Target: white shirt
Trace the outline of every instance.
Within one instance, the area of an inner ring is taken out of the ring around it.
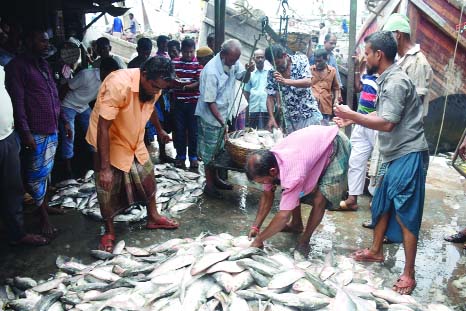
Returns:
[[[195,115],[199,116],[206,122],[213,126],[221,126],[215,118],[210,110],[208,103],[216,103],[218,109],[224,121],[227,122],[236,111],[234,105],[235,89],[235,81],[241,79],[245,73],[245,68],[238,60],[231,68],[228,74],[224,72],[223,66],[219,52],[211,61],[209,61],[202,71],[200,77],[200,96],[196,108]]]
[[[84,112],[85,110],[89,108],[89,104],[92,100],[96,99],[101,83],[100,78],[100,70],[96,68],[89,69],[84,69],[79,72],[74,78],[68,81],[69,88],[71,89],[67,94],[62,104],[64,107],[72,109],[80,113]]]
[[[14,126],[13,111],[11,99],[5,88],[5,72],[3,66],[0,66],[0,141],[6,138],[13,132]]]

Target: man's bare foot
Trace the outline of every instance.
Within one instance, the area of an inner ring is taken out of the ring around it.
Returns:
[[[416,286],[416,282],[414,278],[404,274],[400,276],[400,277],[394,285],[392,289],[402,295],[410,295],[415,288]]]
[[[55,237],[58,232],[58,229],[50,224],[51,223],[47,220],[48,221],[41,221],[41,231],[42,235],[49,239]]]
[[[46,210],[47,208],[47,213],[51,215],[62,215],[66,213],[64,209],[60,208],[52,207],[47,207]]]
[[[295,248],[295,251],[299,253],[305,257],[307,257],[309,254],[310,250],[310,246],[309,241],[305,242],[303,242],[299,241]]]
[[[50,242],[48,239],[41,235],[33,234],[26,234],[24,237],[17,241],[11,242],[10,244],[15,246],[20,245],[40,246],[46,245]]]

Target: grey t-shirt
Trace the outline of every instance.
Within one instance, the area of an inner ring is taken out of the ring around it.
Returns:
[[[403,70],[398,65],[394,64],[385,70],[376,81],[379,86],[379,89],[376,106],[377,114],[384,119],[388,121],[397,124],[391,132],[379,132],[380,152],[383,158],[383,162],[390,162],[410,153],[428,150],[427,142],[425,138],[423,124],[423,108],[422,103],[416,92],[416,89],[413,83]]]

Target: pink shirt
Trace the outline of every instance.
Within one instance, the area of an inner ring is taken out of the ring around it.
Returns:
[[[271,149],[277,159],[280,177],[280,184],[283,190],[280,205],[280,210],[292,210],[299,205],[300,198],[310,193],[315,187],[318,181],[329,162],[329,158],[333,150],[333,141],[338,132],[338,126],[327,126],[313,125],[303,129],[293,132],[282,141]],[[264,184],[263,189],[271,192],[273,185],[269,184]]]

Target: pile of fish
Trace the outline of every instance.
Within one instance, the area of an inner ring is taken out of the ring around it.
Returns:
[[[269,149],[279,142],[283,139],[283,134],[280,129],[273,128],[273,132],[263,130],[259,130],[249,129],[242,131],[238,131],[236,136],[234,132],[229,138],[229,142],[237,146],[252,150],[265,149]]]
[[[199,199],[203,192],[205,178],[200,174],[176,168],[170,164],[159,164],[155,166],[155,175],[157,184],[156,201],[159,212],[167,212],[171,214],[175,214],[194,206],[196,206]],[[59,182],[55,185],[56,193],[52,197],[48,206],[55,207],[59,207],[67,209],[76,209],[80,211],[84,214],[96,220],[102,220],[97,195],[95,184],[94,171],[89,170],[82,179],[70,179]],[[123,213],[116,216],[114,220],[118,222],[132,222],[139,221],[147,217],[147,211],[145,205],[137,204],[130,207]]]
[[[445,306],[436,304],[422,305],[411,296],[401,295],[382,286],[382,279],[375,276],[363,266],[346,257],[329,254],[323,259],[307,259],[297,255],[293,256],[270,248],[265,250],[249,247],[250,243],[246,236],[234,237],[226,233],[216,235],[202,235],[196,238],[177,238],[143,248],[126,246],[123,240],[117,243],[112,253],[93,250],[90,254],[100,260],[87,265],[75,259],[59,256],[55,262],[60,271],[48,280],[38,282],[25,276],[7,280],[7,284],[0,289],[0,303],[5,309],[21,311],[28,310],[47,310],[51,311],[72,310],[139,310],[208,311],[221,310],[241,311],[252,310],[271,311],[318,310],[362,310],[366,311],[377,310],[452,310]]]

